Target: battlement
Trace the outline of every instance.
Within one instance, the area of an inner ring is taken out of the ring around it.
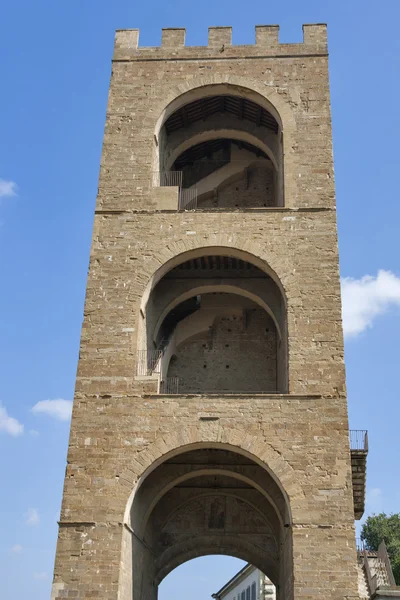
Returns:
[[[131,60],[147,58],[167,59],[169,54],[171,58],[210,58],[216,55],[221,58],[229,58],[242,57],[246,55],[260,56],[267,55],[319,55],[327,53],[327,24],[304,24],[303,29],[303,41],[299,43],[279,43],[279,25],[256,25],[255,30],[255,43],[246,45],[232,45],[232,27],[209,27],[208,32],[208,46],[185,46],[186,28],[162,28],[161,45],[152,47],[139,46],[139,29],[124,29],[116,30],[114,60]]]

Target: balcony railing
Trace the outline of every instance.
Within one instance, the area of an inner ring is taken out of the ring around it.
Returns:
[[[160,373],[160,367],[161,359],[163,354],[163,350],[158,349],[156,350],[144,350],[138,351],[137,356],[137,376],[150,376],[156,373]]]
[[[182,187],[183,175],[182,171],[155,171],[152,175],[152,181],[153,187]]]
[[[189,188],[188,189],[180,188],[179,192],[178,205],[178,210],[196,210],[197,206],[197,198],[198,194],[197,189]]]
[[[350,445],[350,449],[354,451],[368,452],[368,432],[365,430],[349,430]]]
[[[179,377],[170,377],[160,382],[160,394],[178,394],[179,392]]]
[[[152,179],[153,187],[179,187],[178,204],[178,210],[183,211],[192,210],[196,210],[197,206],[197,202],[198,192],[196,188],[183,188],[183,171],[158,171],[152,173]]]

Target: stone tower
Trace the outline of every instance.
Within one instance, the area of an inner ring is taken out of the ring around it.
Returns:
[[[117,30],[110,88],[74,404],[52,599],[156,600],[158,583],[183,561],[210,553],[238,556],[262,570],[277,587],[278,600],[353,598],[358,595],[354,519],[362,516],[365,456],[364,437],[351,454],[349,441],[341,317],[326,31],[325,25],[305,25],[303,43],[279,44],[277,26],[257,26],[255,45],[232,46],[230,27],[210,27],[207,47],[186,47],[184,29],[164,29],[160,47],[138,47],[138,30]]]

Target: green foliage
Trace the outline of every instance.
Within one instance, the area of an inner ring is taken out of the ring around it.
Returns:
[[[365,543],[367,549],[372,550],[378,550],[379,545],[384,539],[391,562],[393,572],[397,585],[400,585],[400,513],[388,515],[384,513],[379,513],[381,514],[369,516],[362,527],[361,538]]]

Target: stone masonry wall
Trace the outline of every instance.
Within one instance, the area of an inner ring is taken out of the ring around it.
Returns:
[[[296,598],[343,597],[353,590],[355,563],[354,536],[350,473],[347,467],[348,441],[346,411],[342,399],[292,396],[197,397],[129,396],[125,394],[78,395],[75,402],[65,487],[65,492],[55,576],[58,583],[62,582],[71,590],[77,589],[82,596],[88,590],[103,589],[105,598],[112,598],[117,588],[117,565],[120,555],[118,532],[122,535],[122,520],[129,496],[139,476],[159,458],[174,449],[198,443],[242,449],[263,460],[280,480],[290,499],[294,535],[299,544],[294,544],[296,585]],[[328,563],[334,567],[333,576],[321,577]],[[200,419],[211,415],[218,420],[210,423]],[[314,591],[310,594],[303,589],[311,587]],[[332,592],[332,586],[339,586],[339,591]]]
[[[235,392],[273,392],[277,390],[276,356],[277,352],[275,326],[271,318],[261,309],[247,310],[244,319],[237,316],[223,316],[212,326],[212,331],[199,339],[189,340],[180,346],[175,358],[169,368],[168,377],[179,377],[179,391],[183,393],[202,393],[224,391]]]
[[[198,204],[199,208],[226,208],[230,209],[256,207],[270,207],[276,204],[274,180],[274,174],[273,169],[260,165],[249,167],[246,173],[241,173],[236,180],[226,184],[222,183],[213,195],[208,195],[207,199],[200,198]]]
[[[329,95],[326,44],[321,28],[316,30],[322,39],[315,41],[311,39],[314,27],[305,28],[306,44],[290,44],[247,46],[230,46],[225,42],[224,52],[215,47],[177,47],[172,55],[170,45],[157,48],[137,48],[138,33],[134,31],[117,33],[104,142],[97,209],[114,209],[141,210],[151,205],[151,189],[149,181],[149,170],[158,169],[156,136],[158,120],[168,104],[181,94],[206,86],[227,84],[246,87],[251,91],[252,99],[266,97],[279,113],[283,122],[285,162],[285,206],[334,206],[334,195]]]
[[[293,393],[318,393],[336,395],[344,392],[344,374],[338,267],[336,260],[336,237],[335,214],[331,211],[291,211],[273,209],[266,214],[255,212],[144,213],[98,214],[96,219],[78,369],[77,391],[95,391],[99,384],[96,378],[101,377],[101,387],[106,393],[139,389],[139,383],[134,381],[137,340],[141,300],[150,278],[159,267],[175,256],[197,248],[219,247],[244,251],[264,260],[276,273],[286,293],[289,340],[289,390]]]

